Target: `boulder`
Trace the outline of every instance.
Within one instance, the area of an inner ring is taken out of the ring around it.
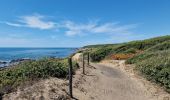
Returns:
[[[7,64],[7,62],[5,61],[0,61],[0,64]]]
[[[31,59],[27,58],[23,58],[19,59],[11,60],[10,63],[16,63],[26,61],[31,61]]]

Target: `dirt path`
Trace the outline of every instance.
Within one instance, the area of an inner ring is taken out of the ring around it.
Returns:
[[[147,85],[149,84],[145,82],[145,83],[138,79],[140,77],[134,77],[131,75],[132,73],[125,72],[127,71],[123,69],[125,67],[124,62],[125,61],[117,61],[115,62],[110,63],[108,62],[96,63],[92,63],[90,64],[91,66],[86,67],[86,75],[82,76],[80,72],[75,75],[75,81],[78,83],[75,83],[74,90],[74,94],[73,92],[74,97],[80,100],[170,100],[167,98],[170,98],[170,95],[163,91],[159,94],[152,91],[154,90],[148,90],[150,89],[154,89],[156,88],[152,85]],[[80,77],[81,75],[81,78],[76,78],[79,77]],[[80,79],[81,80],[76,80],[76,79]]]

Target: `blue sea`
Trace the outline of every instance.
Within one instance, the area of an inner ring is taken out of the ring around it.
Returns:
[[[59,58],[63,58],[68,56],[76,51],[76,48],[0,48],[0,61],[9,61],[17,59],[21,59],[25,58],[32,59],[38,59],[46,57],[52,57]]]

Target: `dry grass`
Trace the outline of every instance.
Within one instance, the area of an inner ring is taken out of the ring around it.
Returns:
[[[132,57],[136,54],[113,54],[112,56],[111,54],[111,59],[118,60],[124,60]]]

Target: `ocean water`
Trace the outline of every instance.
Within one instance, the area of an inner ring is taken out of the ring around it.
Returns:
[[[9,61],[19,59],[25,58],[34,59],[39,59],[45,57],[50,57],[63,58],[68,56],[76,51],[76,48],[0,48],[0,61]]]

